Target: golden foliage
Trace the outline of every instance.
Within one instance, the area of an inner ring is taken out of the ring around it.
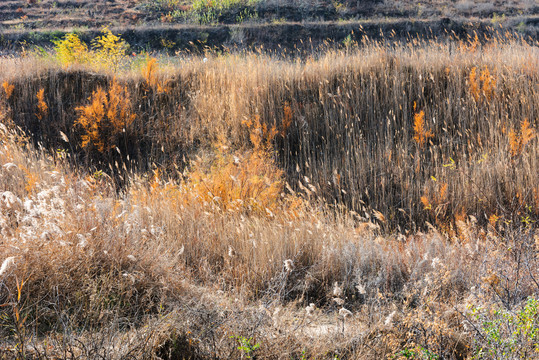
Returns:
[[[481,72],[480,79],[481,83],[482,81],[482,91],[487,100],[489,101],[493,98],[496,85],[496,79],[490,73],[488,67],[484,67],[486,68]]]
[[[305,204],[301,198],[291,195],[284,195],[284,172],[277,166],[269,153],[259,150],[254,150],[243,153],[229,151],[227,146],[221,142],[216,145],[210,161],[199,159],[193,162],[190,171],[186,172],[183,181],[178,184],[168,183],[163,186],[159,171],[154,171],[153,179],[150,185],[151,198],[166,198],[169,202],[172,198],[177,206],[201,206],[207,212],[219,212],[247,214],[266,217],[271,217],[279,215],[295,218],[301,215]]]
[[[510,153],[512,158],[518,157],[522,152],[525,147],[536,135],[535,129],[530,126],[528,119],[526,119],[521,123],[520,130],[518,132],[512,128],[509,133]]]
[[[63,39],[54,41],[56,53],[56,57],[62,66],[66,67],[70,66],[74,64],[83,64],[88,62],[91,56],[90,52],[88,50],[88,46],[81,40],[77,34],[73,33],[67,33]]]
[[[243,121],[243,124],[247,126],[250,131],[249,136],[252,144],[257,151],[263,150],[267,150],[271,147],[271,143],[274,139],[278,132],[275,126],[268,127],[268,125],[260,121],[260,116],[256,115],[253,120]]]
[[[414,124],[413,128],[414,132],[414,141],[418,144],[419,148],[423,148],[426,144],[429,138],[432,138],[434,135],[431,130],[427,130],[424,118],[425,114],[423,110],[414,115]]]
[[[442,183],[439,190],[438,198],[438,202],[441,203],[445,202],[447,199],[448,192],[447,194],[448,184],[446,183]]]
[[[91,145],[95,146],[99,152],[105,152],[116,146],[116,140],[118,135],[126,130],[129,125],[134,121],[137,115],[131,112],[131,101],[127,89],[123,87],[114,79],[110,87],[107,91],[100,87],[94,91],[89,99],[90,103],[85,106],[80,106],[76,108],[79,115],[76,123],[82,127],[84,132],[82,136],[82,146],[87,147]]]
[[[157,77],[156,74],[158,67],[157,60],[154,58],[148,58],[146,65],[142,70],[142,73],[147,84],[151,86],[154,86],[157,81]]]
[[[92,42],[93,61],[98,65],[115,70],[117,70],[127,57],[126,53],[129,45],[118,35],[114,35],[107,27],[102,30],[102,35],[95,38]]]
[[[429,210],[432,209],[432,206],[430,202],[428,197],[426,196],[421,196],[420,200],[423,205],[425,210]]]
[[[4,81],[2,84],[2,86],[4,90],[6,97],[6,99],[9,99],[11,96],[14,89],[14,85],[10,85],[7,81]]]
[[[148,58],[146,65],[142,70],[142,73],[145,80],[146,84],[149,88],[155,88],[159,94],[167,91],[166,89],[159,80],[158,74],[159,68],[157,61],[157,59],[153,58]]]
[[[36,116],[39,120],[43,120],[46,116],[48,112],[48,107],[44,99],[45,98],[44,94],[44,90],[45,89],[41,88],[36,95],[37,100],[38,100]]]
[[[21,164],[20,167],[24,175],[25,182],[24,185],[24,189],[25,189],[27,193],[31,193],[36,189],[37,185],[39,182],[39,175],[38,173],[33,171],[29,168],[26,166]]]
[[[488,220],[490,225],[495,228],[498,221],[500,217],[499,216],[495,214],[491,214]]]
[[[476,102],[479,100],[480,92],[480,86],[479,81],[477,78],[477,68],[473,67],[470,72],[468,79],[469,83],[470,91],[474,98]]]
[[[283,110],[283,114],[282,127],[281,134],[283,137],[287,135],[288,130],[292,123],[293,112],[291,107],[289,103],[288,102],[284,104]]]
[[[104,28],[101,35],[92,40],[92,49],[89,50],[87,44],[82,41],[77,34],[73,33],[66,34],[63,39],[54,41],[57,60],[65,67],[68,67],[75,64],[90,64],[101,68],[108,69],[117,70],[127,57],[126,52],[128,48],[128,44],[118,36],[113,34],[108,28]]]
[[[470,92],[477,103],[481,98],[482,94],[488,102],[493,98],[496,86],[496,80],[494,76],[490,74],[488,67],[484,68],[478,78],[477,67],[473,67],[470,71],[468,78]]]
[[[265,153],[260,151],[252,151],[243,158],[230,154],[218,151],[217,157],[209,170],[205,170],[202,163],[196,163],[193,170],[190,174],[188,185],[203,201],[216,204],[222,210],[246,211],[263,214],[267,211],[276,212],[280,205],[283,188],[283,173]]]
[[[220,136],[211,156],[204,159],[199,158],[191,164],[190,170],[186,172],[180,184],[175,185],[169,183],[162,187],[159,170],[154,171],[153,180],[149,186],[153,197],[165,192],[168,198],[186,206],[196,204],[202,205],[208,211],[218,211],[266,216],[283,215],[294,218],[301,216],[305,205],[303,199],[295,195],[285,195],[284,170],[280,169],[273,158],[271,147],[271,142],[279,132],[274,128],[261,123],[258,116],[252,120],[243,122],[248,127],[253,149],[242,152],[233,151],[224,136]]]

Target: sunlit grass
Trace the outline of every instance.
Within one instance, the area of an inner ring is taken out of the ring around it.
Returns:
[[[113,74],[108,69],[76,63],[63,70],[55,63],[37,64],[35,59],[1,60],[0,95],[0,262],[0,330],[10,354],[56,356],[71,350],[79,358],[134,356],[148,358],[188,354],[193,357],[241,358],[247,345],[262,344],[254,349],[260,358],[286,354],[287,358],[392,358],[422,354],[458,359],[478,355],[487,329],[469,314],[475,308],[500,308],[518,311],[538,293],[539,142],[537,136],[539,101],[538,47],[518,41],[482,44],[473,39],[465,43],[419,42],[402,46],[370,42],[299,59],[251,53],[211,54],[167,60],[147,57],[135,67]],[[518,351],[533,351],[525,340]]]

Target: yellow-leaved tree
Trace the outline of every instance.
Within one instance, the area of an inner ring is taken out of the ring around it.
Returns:
[[[81,40],[77,34],[73,33],[67,33],[62,40],[54,40],[53,43],[55,44],[56,56],[57,59],[63,67],[67,67],[76,64],[84,64],[89,62],[91,57],[87,45]]]
[[[102,30],[102,35],[95,38],[92,42],[93,60],[95,64],[116,71],[126,59],[127,57],[128,44],[118,35],[114,35],[107,27]]]
[[[102,29],[102,35],[98,36],[91,41],[91,49],[89,49],[86,43],[75,33],[69,33],[65,35],[63,39],[54,41],[57,60],[65,67],[77,64],[88,64],[96,67],[100,69],[107,69],[117,71],[127,58],[127,51],[129,46],[119,35],[115,35],[107,28]]]

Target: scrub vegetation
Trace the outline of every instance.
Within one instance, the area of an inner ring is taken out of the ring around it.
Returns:
[[[368,36],[300,57],[253,52],[164,55],[131,54],[122,38],[106,30],[88,45],[73,33],[56,41],[54,53],[0,59],[0,358],[131,358],[166,359],[239,358],[278,359],[510,359],[538,357],[539,250],[539,50],[538,43],[507,34],[502,37],[398,42],[369,40]]]

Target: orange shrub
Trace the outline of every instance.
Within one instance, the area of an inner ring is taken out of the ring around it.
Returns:
[[[482,83],[482,91],[487,100],[489,101],[493,98],[496,85],[496,80],[493,75],[490,74],[489,70],[486,66],[485,68],[481,73],[480,79]]]
[[[275,212],[279,207],[284,186],[283,173],[265,153],[260,151],[253,151],[242,157],[216,149],[216,158],[209,169],[205,169],[203,163],[196,162],[186,184],[202,201],[215,204],[223,210],[244,211],[258,213]]]
[[[14,85],[10,85],[7,81],[4,81],[2,85],[3,88],[6,96],[6,99],[9,99],[11,96],[14,89]]]
[[[521,124],[520,130],[518,133],[515,129],[511,129],[509,135],[510,149],[510,153],[512,158],[518,157],[522,152],[524,148],[536,135],[535,129],[530,126],[528,119],[525,119]]]
[[[479,81],[477,78],[477,68],[473,67],[470,72],[468,79],[469,83],[470,91],[476,102],[479,101],[480,91],[480,86]]]
[[[477,103],[480,99],[482,94],[489,102],[493,98],[496,86],[496,80],[494,76],[490,74],[488,67],[481,71],[478,79],[477,71],[477,67],[473,67],[470,72],[468,79],[469,86],[470,92],[474,98]]]
[[[426,123],[425,125],[424,115],[425,115],[424,111],[420,111],[414,115],[414,127],[413,125],[414,133],[414,139],[420,148],[423,148],[426,144],[429,138],[432,138],[434,135],[432,131],[426,129]]]
[[[146,84],[149,88],[155,88],[159,94],[160,93],[166,92],[166,88],[163,85],[159,80],[158,75],[159,66],[157,62],[157,59],[153,58],[148,58],[146,65],[142,70],[142,73],[145,80]]]
[[[292,123],[293,112],[291,107],[289,103],[288,102],[284,105],[283,109],[283,113],[282,130],[281,134],[284,138],[286,135],[288,130]]]
[[[39,120],[43,120],[47,114],[48,112],[48,107],[44,99],[44,90],[43,88],[38,91],[38,92],[36,96],[38,100],[36,116]]]
[[[127,89],[114,80],[107,91],[100,87],[92,93],[89,104],[85,106],[80,106],[76,108],[79,114],[76,124],[80,125],[83,129],[84,133],[82,136],[82,146],[87,147],[91,145],[95,146],[99,152],[105,152],[113,148],[116,144],[117,136],[127,128],[136,118],[136,114],[131,112],[131,101]]]

